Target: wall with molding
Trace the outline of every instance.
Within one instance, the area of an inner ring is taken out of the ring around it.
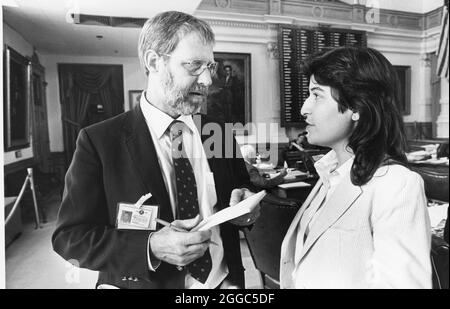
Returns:
[[[279,61],[276,56],[277,24],[291,24],[305,26],[316,26],[320,24],[327,24],[333,27],[368,31],[368,46],[380,49],[394,65],[411,65],[411,114],[404,117],[405,122],[432,122],[428,83],[430,72],[427,61],[427,54],[436,52],[440,29],[439,27],[441,15],[437,1],[425,7],[423,13],[418,9],[411,13],[397,11],[393,8],[380,10],[380,23],[368,23],[365,18],[368,8],[316,1],[289,1],[269,0],[265,1],[225,0],[203,0],[194,15],[209,22],[216,34],[215,52],[249,53],[251,57],[251,67],[252,123],[274,124],[268,133],[237,137],[240,143],[286,142],[296,136],[302,129],[297,127],[285,128],[280,126],[280,88]],[[40,54],[40,59],[46,70],[50,148],[52,152],[64,151],[63,146],[57,63],[85,63],[122,64],[124,71],[124,98],[125,110],[128,110],[128,91],[145,88],[145,76],[140,67],[137,57],[92,57],[88,56]],[[32,46],[17,32],[5,25],[4,36],[5,43],[15,46],[18,51],[30,57],[32,53]],[[13,152],[5,154],[5,164],[17,161]],[[31,147],[22,151],[23,159],[32,157]]]
[[[424,14],[393,11],[401,7],[393,7],[388,10],[380,10],[379,23],[368,23],[365,17],[368,9],[362,6],[351,6],[303,1],[305,2],[261,1],[251,4],[247,1],[229,0],[218,1],[204,0],[195,15],[207,21],[216,33],[216,51],[224,52],[251,53],[252,101],[252,122],[277,123],[276,130],[271,130],[271,140],[283,143],[295,137],[303,129],[298,127],[284,128],[280,126],[280,102],[279,61],[270,50],[277,41],[277,24],[290,24],[315,27],[324,22],[332,27],[367,31],[368,46],[379,50],[395,65],[404,65],[411,66],[411,113],[403,117],[405,122],[432,122],[430,84],[431,73],[428,54],[436,51],[440,30],[441,13],[437,2],[425,9],[435,9]],[[238,137],[239,142],[261,143],[267,141],[258,136],[253,135],[245,137]],[[319,12],[330,19],[314,18],[315,12]],[[300,13],[286,12],[288,2],[290,8],[297,6],[295,11]]]

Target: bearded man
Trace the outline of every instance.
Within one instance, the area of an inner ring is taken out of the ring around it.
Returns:
[[[139,57],[148,78],[146,90],[142,93],[139,105],[133,110],[81,130],[78,137],[76,150],[65,179],[65,188],[55,231],[52,240],[54,250],[64,258],[83,268],[99,271],[98,288],[214,288],[245,287],[238,231],[239,227],[252,224],[258,215],[260,209],[205,231],[191,231],[202,219],[251,195],[249,177],[235,141],[231,139],[230,145],[226,144],[224,124],[213,123],[204,116],[195,115],[206,98],[217,65],[213,58],[214,35],[207,23],[187,14],[172,11],[159,14],[146,22],[141,32],[138,47]],[[159,218],[172,223],[168,226],[141,226],[147,218],[143,209],[133,210],[134,204],[144,195],[148,198],[143,205],[153,206]],[[223,151],[212,155],[203,146],[203,142],[211,137],[211,130],[201,130],[206,125],[222,128],[214,147]],[[127,228],[120,228],[119,214],[126,208],[133,213]],[[225,157],[231,148],[232,157]],[[198,117],[200,125],[195,121],[192,117]]]

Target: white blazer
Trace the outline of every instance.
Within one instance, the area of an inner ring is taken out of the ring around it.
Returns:
[[[310,203],[321,184],[320,179],[293,220],[282,243],[280,267],[280,288],[295,288],[295,282],[292,276],[295,266],[299,265],[296,278],[299,288],[432,288],[432,277],[430,256],[431,240],[431,232],[423,181],[420,175],[400,165],[390,165],[379,168],[372,179],[367,184],[360,187],[352,184],[349,175],[345,177],[328,200],[312,226],[300,254],[295,258],[297,227],[304,211]]]

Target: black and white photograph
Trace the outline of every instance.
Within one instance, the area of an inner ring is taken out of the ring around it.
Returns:
[[[123,223],[127,223],[127,224],[131,223],[132,212],[130,211],[122,211],[121,216],[120,222]]]
[[[1,139],[3,172],[0,193],[4,196],[0,214],[0,289],[130,289],[173,290],[168,294],[149,294],[151,300],[171,304],[194,303],[205,307],[215,303],[278,304],[299,299],[299,289],[330,290],[449,289],[449,0],[127,0],[1,0],[1,8],[2,88]]]

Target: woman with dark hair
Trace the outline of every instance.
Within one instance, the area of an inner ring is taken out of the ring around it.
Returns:
[[[309,95],[301,110],[307,124],[307,138],[311,144],[330,147],[331,151],[314,164],[320,179],[293,220],[282,244],[280,271],[280,284],[282,288],[431,288],[432,281],[430,257],[431,235],[423,183],[420,176],[406,167],[405,138],[401,116],[397,108],[398,98],[398,81],[393,67],[383,55],[374,49],[345,47],[325,52],[312,58],[304,65],[304,71],[310,78]]]

